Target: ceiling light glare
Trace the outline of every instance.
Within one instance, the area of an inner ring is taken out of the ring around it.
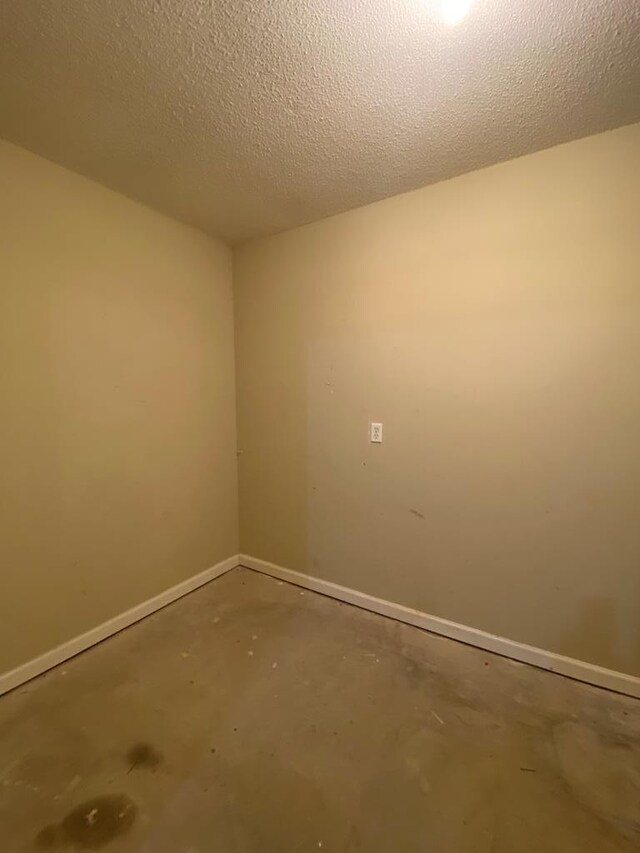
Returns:
[[[441,0],[441,14],[444,22],[450,26],[454,26],[461,22],[468,12],[471,6],[471,0]]]

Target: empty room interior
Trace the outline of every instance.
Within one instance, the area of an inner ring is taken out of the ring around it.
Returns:
[[[2,852],[231,853],[634,853],[640,852],[640,4],[635,0],[0,0],[0,848]]]

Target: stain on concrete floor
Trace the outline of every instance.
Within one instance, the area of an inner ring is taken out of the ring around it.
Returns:
[[[136,807],[128,797],[120,795],[112,795],[94,798],[74,808],[62,821],[59,825],[49,825],[39,832],[35,840],[35,848],[48,850],[61,847],[73,847],[88,850],[98,850],[118,837],[126,834],[133,825],[136,815]]]
[[[640,851],[640,702],[521,665],[320,596],[245,569],[236,569],[160,612],[0,699],[0,834],[3,852],[100,849],[112,853],[289,853],[300,851],[384,853],[628,853]]]
[[[148,769],[153,770],[161,764],[162,760],[162,755],[157,751],[153,745],[144,742],[140,742],[131,747],[127,753],[126,760],[129,765],[129,773],[136,769]]]

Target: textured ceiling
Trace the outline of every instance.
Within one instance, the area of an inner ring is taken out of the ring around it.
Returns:
[[[280,230],[501,160],[640,119],[640,0],[474,0],[469,16],[455,28],[440,22],[437,0],[54,0],[0,0],[0,136],[231,242]]]

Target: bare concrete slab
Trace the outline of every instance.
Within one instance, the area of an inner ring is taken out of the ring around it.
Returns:
[[[147,853],[346,853],[608,853],[640,850],[640,703],[491,655],[302,590],[245,569],[238,569],[0,700],[0,847],[2,851],[69,850],[143,851]]]

